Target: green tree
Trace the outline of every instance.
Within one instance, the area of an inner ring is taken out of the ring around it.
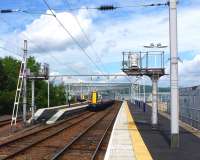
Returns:
[[[17,84],[19,73],[19,72],[21,61],[17,60],[12,57],[8,57],[0,58],[0,110],[0,114],[11,114],[12,112],[14,100]],[[47,107],[47,82],[43,80],[41,80],[35,82],[35,102],[37,107],[40,108]],[[64,86],[62,85],[57,84],[57,85],[50,84],[50,101],[51,106],[60,105],[65,104],[66,102],[65,97]],[[41,69],[41,64],[36,61],[34,57],[29,57],[27,62],[27,66],[33,74],[34,76],[38,75]],[[29,79],[28,81],[27,89],[28,93],[28,107],[32,106],[31,105],[31,82]],[[20,105],[20,109],[22,108]]]
[[[35,58],[33,57],[29,57],[27,63],[27,69],[28,67],[33,74],[33,75],[37,76],[35,75],[38,75],[41,68],[41,67],[40,63],[36,62]]]
[[[5,89],[6,85],[6,82],[8,78],[9,77],[5,74],[4,69],[2,62],[2,59],[0,59],[0,74],[1,72],[0,77],[0,91]]]

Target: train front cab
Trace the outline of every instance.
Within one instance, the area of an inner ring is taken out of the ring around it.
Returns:
[[[99,95],[97,91],[92,91],[91,94],[91,98],[90,102],[88,106],[88,109],[91,111],[98,111],[103,110],[109,107],[110,106],[112,106],[113,102],[114,101],[103,101],[101,100],[101,96]]]
[[[98,94],[96,91],[92,91],[91,98],[91,103],[92,105],[96,105],[97,104]]]
[[[88,106],[88,110],[93,111],[97,111],[97,106],[98,108],[97,104],[98,106],[98,95],[97,91],[92,91],[90,96],[90,100]]]

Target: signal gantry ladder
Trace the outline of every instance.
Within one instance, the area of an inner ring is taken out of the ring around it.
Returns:
[[[18,112],[19,105],[22,91],[23,89],[23,96],[26,97],[26,74],[27,62],[27,40],[24,40],[24,52],[23,59],[21,63],[19,75],[18,79],[16,92],[15,97],[14,105],[13,109],[11,122],[11,126],[16,125],[17,120]],[[26,99],[25,97],[25,101],[23,98],[23,105],[26,105]],[[23,86],[24,84],[24,88]],[[24,113],[24,110],[23,111]]]

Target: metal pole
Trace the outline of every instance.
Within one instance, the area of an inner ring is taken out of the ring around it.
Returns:
[[[24,61],[25,59],[24,64],[24,71],[25,69],[24,73],[24,77],[23,90],[23,122],[25,126],[26,122],[26,114],[27,110],[26,112],[27,104],[27,40],[24,40]]]
[[[79,86],[80,97],[82,100],[82,95],[83,91],[82,86],[82,81],[80,81],[80,88]]]
[[[132,104],[132,87],[131,86],[133,85],[130,85],[129,90],[129,99],[131,102]]]
[[[158,110],[157,112],[158,106],[157,92],[158,88],[158,78],[153,76],[152,79],[152,127],[156,127],[158,123],[158,119],[157,114]]]
[[[146,100],[146,96],[145,98],[146,95],[145,94],[146,90],[145,85],[145,79],[143,79],[143,100],[145,104]]]
[[[140,93],[140,82],[138,82],[138,88],[139,86],[138,93],[138,100],[140,101],[141,100]]]
[[[82,85],[83,85],[81,81],[81,99],[83,98],[83,86]]]
[[[132,84],[133,92],[133,101],[135,105],[135,97],[136,99],[135,90],[135,86],[136,85]]]
[[[67,105],[67,100],[68,94],[67,96],[68,92],[68,85],[65,85],[65,98],[66,102],[65,102]]]
[[[122,52],[123,54],[123,70],[124,68],[124,52]]]
[[[139,85],[137,81],[137,93],[136,91],[137,96],[137,100],[139,100]]]
[[[177,54],[178,50],[177,45],[177,13],[176,0],[170,0],[169,16],[170,18],[169,24],[170,40],[170,76],[171,94],[171,147],[174,148],[178,148],[179,146],[179,126],[178,122],[179,120],[179,100],[178,81],[178,59]]]
[[[145,78],[143,76],[143,112],[146,112],[146,98],[145,95],[146,97],[145,93],[146,89],[145,82]]]
[[[49,99],[50,93],[50,83],[49,79],[47,80],[48,86],[48,103],[47,101],[48,105],[48,109],[50,106],[50,97]]]
[[[135,102],[134,101],[134,88],[132,87],[134,87],[132,82],[131,85],[131,103]]]
[[[32,112],[32,120],[34,120],[35,104],[35,81],[36,80],[32,79],[32,106],[31,104],[32,108],[31,110]]]

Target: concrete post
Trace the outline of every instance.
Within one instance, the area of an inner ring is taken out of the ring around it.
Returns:
[[[170,76],[171,94],[171,147],[174,148],[178,148],[179,146],[179,123],[178,125],[179,117],[179,101],[178,82],[178,62],[177,51],[178,53],[177,44],[177,13],[176,0],[170,0],[169,12],[170,20],[169,24],[170,40]]]
[[[31,106],[32,110],[31,108],[32,114],[32,121],[34,119],[35,105],[35,81],[36,80],[32,79],[32,105]]]
[[[152,123],[152,127],[156,127],[158,123],[158,116],[157,118],[158,112],[158,98],[157,96],[158,92],[157,94],[158,86],[158,78],[156,76],[152,76],[151,80],[152,78],[152,118],[151,116]]]

